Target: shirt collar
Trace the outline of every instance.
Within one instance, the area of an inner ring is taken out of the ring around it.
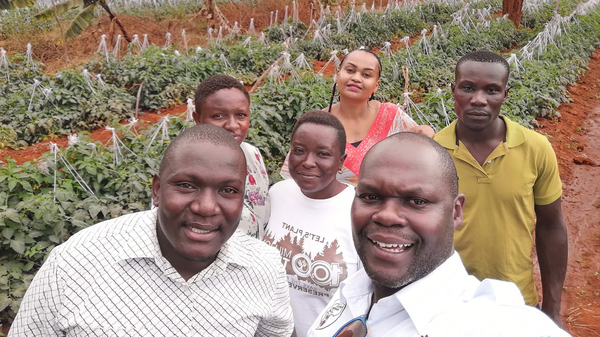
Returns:
[[[164,259],[158,241],[156,229],[157,223],[157,214],[158,208],[149,211],[141,212],[140,216],[135,219],[136,223],[129,234],[131,236],[119,253],[119,259],[123,260],[141,258],[146,258],[153,259],[157,262]],[[236,231],[226,243],[222,247],[214,263],[218,270],[224,270],[228,264],[235,264],[244,267],[250,267],[252,263],[252,259],[245,253],[244,246],[244,242],[246,235],[240,232]]]
[[[505,141],[510,149],[518,146],[525,142],[525,137],[523,129],[516,123],[512,121],[508,118],[504,116],[498,116],[503,119],[505,123],[507,131],[506,130]],[[458,120],[455,120],[448,126],[441,131],[436,135],[435,139],[439,144],[448,149],[454,149],[457,145],[456,126]]]
[[[469,277],[457,252],[454,252],[454,254],[429,274],[423,278],[412,283],[400,290],[393,295],[407,312],[420,335],[427,335],[425,329],[428,324],[436,315],[445,310],[447,305],[456,305],[456,301],[461,301],[465,300],[465,296],[472,297],[471,293],[465,295],[465,290],[470,287],[465,287],[465,283],[469,281]]]

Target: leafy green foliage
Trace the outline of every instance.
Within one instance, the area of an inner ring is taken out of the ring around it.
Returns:
[[[101,85],[97,81],[87,80],[80,74],[72,70],[65,70],[51,76],[45,74],[39,70],[39,63],[33,66],[26,64],[21,55],[11,59],[10,77],[0,78],[0,90],[5,94],[0,97],[0,108],[4,113],[0,115],[0,122],[5,133],[0,139],[6,139],[6,145],[17,147],[53,137],[70,134],[75,131],[90,130],[113,122],[122,120],[130,114],[134,99],[123,90],[109,84]],[[33,90],[34,81],[39,81],[40,85]]]

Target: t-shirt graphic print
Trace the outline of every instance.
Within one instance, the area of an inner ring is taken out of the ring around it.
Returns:
[[[351,231],[350,210],[354,194],[354,188],[349,186],[337,195],[328,199],[311,199],[305,196],[293,180],[287,180],[275,184],[269,192],[271,203],[271,215],[263,241],[279,250],[287,275],[296,331],[299,337],[304,337],[321,310],[327,305],[341,282],[360,268],[360,262],[353,243]]]

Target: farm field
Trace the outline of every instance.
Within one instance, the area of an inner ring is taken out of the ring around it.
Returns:
[[[569,268],[563,296],[563,323],[573,336],[600,336],[600,229],[600,0],[525,1],[520,29],[501,14],[502,2],[497,0],[464,1],[448,0],[357,2],[355,7],[333,5],[321,9],[318,1],[258,0],[254,2],[216,2],[231,28],[226,29],[198,14],[202,3],[183,0],[164,2],[108,1],[133,42],[128,44],[117,25],[98,9],[90,25],[73,38],[62,41],[61,33],[80,10],[75,9],[58,16],[63,23],[61,29],[53,20],[37,21],[32,18],[43,6],[0,12],[0,161],[0,321],[5,333],[28,285],[50,250],[81,228],[112,217],[149,208],[151,178],[168,141],[192,123],[188,101],[199,81],[215,73],[225,73],[240,79],[252,91],[252,119],[247,141],[262,150],[272,183],[280,179],[277,172],[285,156],[294,120],[306,111],[328,105],[333,71],[345,51],[364,46],[379,52],[384,68],[377,99],[407,105],[407,110],[417,122],[439,130],[455,118],[449,85],[453,79],[453,65],[466,51],[488,49],[503,53],[511,65],[510,92],[503,114],[549,137],[559,161],[564,186],[563,209],[569,230]],[[409,69],[408,82],[402,73],[402,66]]]

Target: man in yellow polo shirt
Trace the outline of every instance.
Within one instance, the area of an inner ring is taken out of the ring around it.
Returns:
[[[555,154],[547,139],[534,131],[525,128],[499,114],[509,90],[507,86],[510,70],[508,63],[501,55],[487,51],[476,51],[463,56],[458,62],[455,69],[455,83],[451,85],[458,119],[434,136],[435,140],[447,149],[452,156],[459,175],[459,191],[466,196],[463,225],[454,233],[455,246],[469,272],[480,279],[491,278],[515,282],[519,287],[528,305],[538,306],[538,298],[533,277],[533,264],[530,256],[533,246],[533,235],[535,230],[536,245],[542,280],[543,298],[541,309],[561,327],[560,312],[562,289],[566,272],[568,248],[566,227],[561,210],[561,200],[562,188]]]

